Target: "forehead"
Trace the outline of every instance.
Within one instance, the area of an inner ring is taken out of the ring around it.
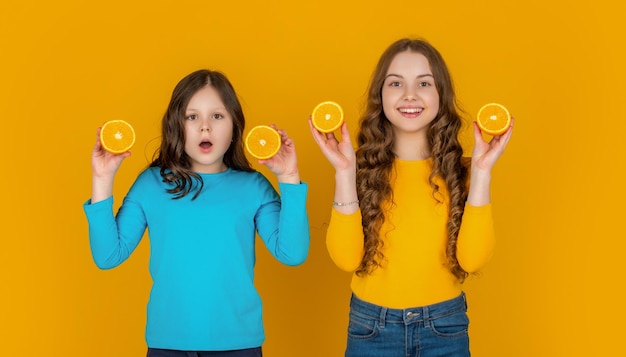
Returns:
[[[188,109],[193,109],[210,107],[217,108],[222,108],[225,106],[221,97],[217,89],[212,86],[207,85],[201,88],[193,94],[189,101],[188,106],[187,104]]]
[[[410,51],[404,51],[395,55],[387,71],[387,74],[409,75],[412,74],[419,75],[428,74],[432,74],[429,62],[427,58],[423,54]]]

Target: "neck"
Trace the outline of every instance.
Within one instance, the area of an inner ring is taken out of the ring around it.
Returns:
[[[410,161],[417,160],[423,160],[430,157],[430,150],[428,146],[425,133],[396,133],[394,148],[394,153],[398,159]]]

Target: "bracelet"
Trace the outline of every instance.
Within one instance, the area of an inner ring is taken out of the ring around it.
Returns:
[[[354,200],[356,201],[344,202],[339,202],[333,201],[333,206],[338,207],[345,206],[349,206],[359,204],[359,200]]]

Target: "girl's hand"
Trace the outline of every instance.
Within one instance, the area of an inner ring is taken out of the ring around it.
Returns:
[[[281,147],[276,155],[268,159],[259,160],[258,163],[264,165],[277,176],[279,182],[287,183],[300,184],[300,178],[297,163],[297,156],[293,139],[289,138],[285,131],[277,128],[273,123],[269,126],[273,128],[281,135]]]
[[[92,165],[92,189],[91,204],[104,200],[112,195],[114,177],[122,162],[126,157],[130,156],[130,152],[126,152],[121,154],[113,154],[106,151],[102,146],[100,142],[100,135],[101,128],[97,128],[96,142],[92,151],[91,163]]]
[[[514,120],[514,118],[511,118],[511,125],[505,133],[499,136],[495,136],[488,142],[485,141],[479,128],[476,122],[473,123],[474,127],[474,135],[475,143],[472,155],[472,170],[479,170],[487,172],[490,172],[497,160],[503,153],[512,135]]]
[[[112,179],[119,168],[123,159],[131,155],[129,151],[121,154],[114,154],[110,153],[103,148],[100,141],[100,134],[101,128],[97,128],[96,142],[92,151],[91,164],[92,162],[92,171],[94,178]]]
[[[352,144],[348,128],[345,121],[341,126],[341,141],[337,140],[334,133],[323,133],[317,130],[313,125],[310,117],[308,118],[309,126],[314,139],[317,144],[320,148],[322,152],[337,172],[346,171],[354,172],[356,169],[356,157],[354,148]]]

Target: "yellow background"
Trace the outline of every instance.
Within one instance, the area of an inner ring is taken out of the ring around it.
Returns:
[[[334,100],[343,105],[350,128],[354,133],[368,79],[379,55],[390,42],[404,36],[425,37],[441,51],[451,69],[461,103],[471,119],[482,104],[493,101],[506,105],[517,119],[513,140],[494,170],[493,195],[498,242],[497,254],[481,276],[467,282],[472,350],[474,356],[612,356],[622,349],[623,313],[624,189],[625,120],[623,114],[625,72],[623,3],[601,0],[578,4],[568,1],[325,1],[110,1],[103,2],[3,0],[0,6],[0,136],[2,201],[0,263],[0,355],[93,356],[145,356],[144,330],[146,305],[150,283],[147,267],[149,243],[146,239],[124,265],[110,271],[98,271],[91,259],[82,204],[90,195],[90,154],[97,127],[110,118],[130,120],[138,135],[132,156],[125,161],[116,179],[115,193],[117,205],[140,170],[146,166],[158,141],[160,120],[176,82],[195,69],[208,68],[225,71],[239,93],[250,126],[275,122],[296,140],[302,177],[310,184],[309,209],[312,238],[310,257],[304,265],[292,269],[278,264],[262,249],[258,249],[257,284],[264,301],[267,340],[264,348],[265,356],[341,356],[345,345],[350,277],[331,264],[323,243],[333,192],[333,171],[313,142],[305,120],[319,101]]]

